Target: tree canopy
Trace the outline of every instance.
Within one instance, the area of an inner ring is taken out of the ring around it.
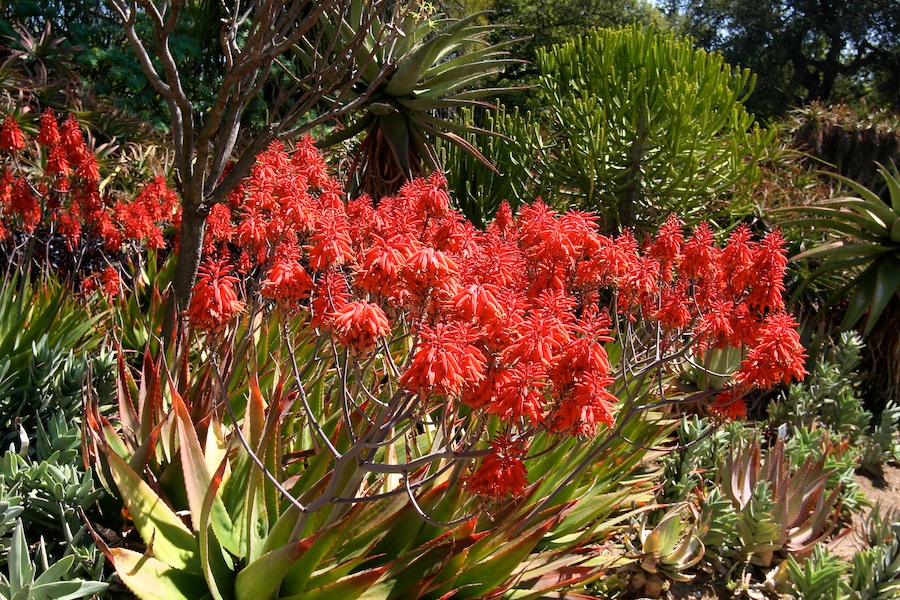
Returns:
[[[756,91],[747,103],[749,109],[764,119],[780,116],[793,107],[815,100],[837,102],[866,98],[871,103],[900,108],[900,4],[894,0],[851,0],[844,2],[820,0],[669,0],[665,6],[669,16],[677,19],[683,32],[693,36],[700,47],[722,52],[728,62],[750,69],[758,75]]]

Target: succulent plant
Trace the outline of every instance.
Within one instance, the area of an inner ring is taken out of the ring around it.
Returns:
[[[818,544],[810,555],[800,564],[791,555],[784,564],[789,580],[789,589],[798,598],[802,600],[844,600],[847,596],[847,584],[842,580],[850,565],[843,561],[837,556],[830,555],[825,545]]]
[[[21,520],[16,524],[13,534],[7,562],[8,575],[0,574],[0,600],[74,600],[88,597],[106,590],[108,584],[94,581],[65,580],[76,558],[70,554],[52,565],[43,564],[43,571],[38,575],[36,565],[29,555]],[[41,554],[40,547],[37,555]]]
[[[754,439],[748,445],[735,448],[726,458],[726,462],[721,474],[721,483],[725,494],[739,512],[738,524],[742,552],[752,563],[766,567],[771,566],[776,551],[802,558],[809,555],[816,544],[824,539],[835,526],[840,506],[839,500],[840,486],[827,494],[826,487],[829,472],[824,472],[825,456],[816,460],[811,456],[793,472],[785,456],[784,443],[779,437],[768,450],[763,464],[758,441]]]
[[[723,494],[717,486],[713,486],[700,497],[700,523],[697,533],[707,550],[706,557],[714,562],[721,562],[721,559],[732,554],[739,541],[737,527],[738,515],[732,503]]]
[[[459,107],[490,106],[483,100],[505,89],[477,87],[478,82],[510,65],[524,62],[510,57],[505,49],[510,42],[491,44],[486,40],[501,26],[485,24],[485,13],[472,14],[458,21],[432,12],[423,5],[415,9],[398,2],[391,19],[360,21],[365,12],[358,9],[364,0],[356,0],[341,29],[350,37],[362,28],[369,28],[361,74],[362,90],[377,84],[377,91],[356,108],[356,119],[345,128],[335,132],[320,143],[323,148],[362,134],[362,138],[355,154],[354,170],[357,191],[368,193],[375,199],[395,193],[403,183],[440,166],[432,141],[436,137],[458,145],[487,162],[465,136],[482,130],[470,124],[456,122],[447,117]],[[318,58],[319,48],[304,47],[297,50],[300,60],[311,62]],[[381,45],[377,42],[393,29],[402,32],[391,45]],[[352,103],[358,98],[351,89],[344,100]]]
[[[849,586],[852,600],[883,600],[896,599],[900,594],[900,536],[894,535],[890,541],[858,552],[852,557],[852,566],[850,570]]]
[[[676,581],[691,581],[695,575],[686,572],[704,558],[705,546],[696,532],[696,525],[689,519],[686,505],[682,504],[673,506],[662,516],[657,524],[651,527],[644,517],[638,528],[638,536],[639,546],[635,545],[630,548],[629,555],[637,559],[640,566],[646,572]]]
[[[535,478],[523,497],[496,502],[489,515],[481,513],[459,480],[459,469],[436,470],[417,490],[415,504],[404,493],[352,504],[319,501],[340,464],[326,448],[312,449],[305,423],[295,423],[297,397],[276,384],[284,375],[261,376],[281,367],[269,357],[278,352],[279,339],[260,332],[254,352],[235,352],[228,401],[213,405],[210,392],[220,385],[208,370],[180,370],[178,383],[162,361],[146,354],[137,379],[122,355],[119,364],[119,412],[122,419],[121,432],[90,403],[86,417],[91,455],[113,490],[120,494],[128,514],[153,555],[97,541],[122,579],[141,599],[189,600],[205,598],[318,597],[440,598],[480,598],[504,591],[521,598],[582,585],[605,572],[611,560],[596,547],[623,517],[609,518],[615,513],[629,510],[629,502],[650,502],[654,472],[638,472],[649,453],[634,450],[631,441],[648,448],[660,444],[675,425],[650,416],[631,421],[583,475],[562,486],[571,469],[590,454],[591,448],[575,438],[561,442],[552,435],[541,435],[530,450],[538,456],[528,472]],[[306,398],[332,444],[349,442],[337,419],[326,417],[328,385],[313,377]],[[348,485],[376,493],[374,483],[348,471]],[[320,510],[302,514],[290,498],[307,505],[318,501]],[[408,474],[413,486],[427,478],[426,468]],[[425,448],[431,443],[425,431],[414,442]],[[222,405],[233,405],[235,425]],[[468,512],[473,518],[445,524]],[[281,435],[298,426],[298,435]]]
[[[889,190],[890,205],[886,204],[877,194],[850,179],[837,175],[833,176],[856,193],[858,197],[841,197],[822,200],[807,206],[784,208],[778,214],[791,213],[802,215],[782,221],[785,226],[820,228],[837,234],[842,238],[812,248],[792,257],[792,261],[818,259],[824,262],[811,274],[807,283],[828,272],[861,269],[845,285],[832,294],[825,308],[849,297],[849,303],[841,324],[844,329],[852,328],[864,318],[862,332],[865,337],[872,331],[890,301],[900,290],[900,259],[895,255],[900,246],[900,175],[895,166],[891,169],[880,167],[879,172]]]

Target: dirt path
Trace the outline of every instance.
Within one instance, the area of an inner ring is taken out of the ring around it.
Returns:
[[[881,477],[858,473],[856,479],[864,495],[874,504],[880,504],[883,514],[886,510],[891,508],[900,510],[900,467],[884,464]],[[859,532],[862,523],[868,516],[871,509],[866,509],[858,514],[854,515],[851,532],[830,545],[830,550],[845,560],[849,560],[861,547]]]

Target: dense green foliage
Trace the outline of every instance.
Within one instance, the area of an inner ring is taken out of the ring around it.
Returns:
[[[741,187],[752,185],[757,175],[757,162],[774,133],[758,127],[742,105],[753,86],[751,72],[734,69],[717,54],[694,50],[690,41],[662,33],[631,27],[619,30],[599,30],[537,54],[542,74],[537,95],[543,108],[536,116],[547,136],[541,147],[533,149],[540,190],[559,190],[558,203],[597,210],[607,230],[628,226],[648,227],[661,222],[672,211],[690,220],[708,218],[729,203],[732,214],[739,211],[742,200]]]
[[[21,46],[15,41],[20,35],[14,28],[19,26],[32,35],[38,35],[48,26],[52,38],[64,38],[63,49],[68,56],[69,66],[79,79],[84,89],[82,96],[111,99],[129,111],[158,126],[168,122],[166,107],[145,77],[134,53],[129,46],[121,25],[104,2],[91,0],[56,2],[52,0],[26,0],[21,2],[4,3],[0,9],[0,33],[13,37],[9,49],[14,50]],[[185,16],[178,24],[169,42],[180,69],[195,75],[185,80],[186,91],[193,97],[203,98],[204,107],[212,101],[219,72],[219,65],[215,55],[223,9],[221,3],[207,0],[185,2]],[[60,109],[65,107],[51,103],[52,108]]]
[[[874,105],[900,107],[900,38],[896,35],[900,27],[900,5],[892,0],[855,0],[847,2],[816,2],[804,0],[781,2],[770,0],[705,0],[698,2],[671,0],[665,4],[670,17],[679,21],[680,30],[696,38],[699,47],[722,52],[728,62],[753,70],[759,77],[757,93],[748,101],[748,108],[764,120],[782,117],[789,109],[814,100],[832,102],[853,101],[865,97]]]

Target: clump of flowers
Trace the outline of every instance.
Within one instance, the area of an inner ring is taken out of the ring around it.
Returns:
[[[505,203],[487,230],[478,230],[450,205],[441,174],[415,180],[375,206],[367,196],[347,201],[340,185],[327,175],[309,137],[292,153],[278,142],[260,155],[254,171],[226,204],[210,212],[205,246],[209,255],[187,314],[195,327],[216,332],[242,309],[228,264],[252,281],[263,297],[294,315],[306,313],[309,325],[328,340],[334,357],[343,351],[371,376],[361,391],[348,379],[336,388],[343,397],[345,427],[352,431],[377,417],[384,432],[437,430],[446,442],[439,459],[466,460],[481,456],[468,479],[468,489],[490,500],[521,493],[528,484],[526,463],[530,439],[538,430],[561,436],[592,437],[615,425],[619,410],[635,410],[630,383],[657,381],[657,402],[683,401],[687,398],[664,384],[662,374],[700,366],[710,351],[734,347],[744,355],[740,368],[722,389],[703,390],[689,400],[703,401],[726,416],[740,416],[745,394],[803,377],[803,353],[792,317],[785,313],[782,297],[786,258],[783,238],[776,230],[757,242],[743,225],[720,247],[707,224],[689,232],[672,216],[656,236],[640,244],[631,232],[612,237],[599,233],[595,214],[576,210],[560,213],[538,201],[514,214]],[[617,339],[622,352],[615,365],[606,350]]]
[[[220,330],[239,313],[243,311],[244,305],[237,297],[236,286],[239,282],[238,278],[230,274],[232,268],[225,260],[207,259],[198,269],[197,281],[193,287],[191,301],[186,313],[192,326],[208,332],[216,332]]]
[[[78,122],[72,114],[61,122],[49,108],[40,116],[38,134],[33,139],[24,133],[13,115],[6,116],[0,129],[0,241],[6,241],[13,233],[29,236],[39,233],[43,243],[52,244],[56,240],[64,241],[68,256],[80,255],[90,249],[94,252],[99,248],[107,255],[147,248],[158,249],[167,246],[164,229],[179,223],[180,207],[177,197],[162,177],[157,177],[142,187],[134,197],[120,193],[114,195],[109,186],[102,189],[97,157],[86,141]],[[87,270],[98,267],[97,262],[114,262],[102,259],[72,261],[75,265]],[[21,238],[10,240],[8,252],[14,252],[20,245]],[[107,273],[103,284],[109,292],[114,287]],[[73,265],[53,264],[54,268],[65,271]],[[64,253],[38,252],[37,256]]]

